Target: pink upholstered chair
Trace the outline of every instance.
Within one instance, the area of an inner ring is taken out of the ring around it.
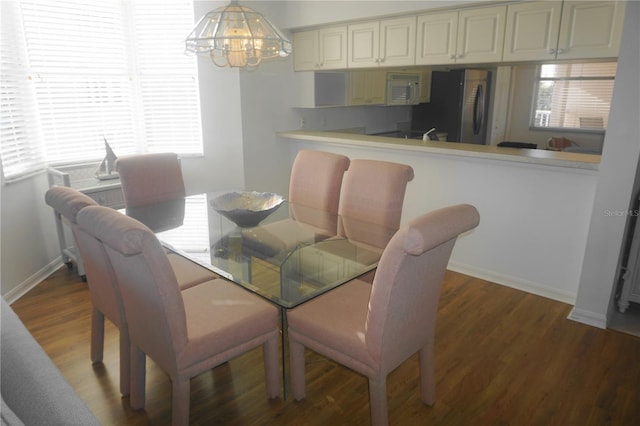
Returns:
[[[420,216],[398,231],[385,248],[372,285],[360,280],[355,280],[287,312],[290,349],[292,392],[295,400],[305,398],[305,367],[304,352],[306,347],[332,359],[367,377],[369,381],[371,418],[374,425],[385,425],[388,421],[386,385],[386,376],[414,353],[419,352],[422,402],[430,405],[434,403],[435,395],[433,352],[435,322],[440,291],[448,261],[458,235],[477,226],[480,215],[473,206],[464,204],[445,208]]]
[[[230,282],[220,279],[211,280],[185,290],[180,291],[166,254],[155,235],[146,226],[132,218],[101,206],[83,208],[78,214],[78,227],[102,243],[112,265],[122,297],[131,340],[131,406],[135,409],[143,408],[145,399],[145,366],[147,355],[172,379],[172,425],[188,425],[191,378],[253,348],[263,346],[267,394],[274,399],[280,391],[278,340],[279,333],[278,314],[276,307]]]
[[[341,222],[340,233],[349,239],[383,249],[392,234],[381,235],[372,233],[356,224],[364,222],[379,225],[389,229],[398,229],[401,221],[404,199],[407,185],[414,177],[414,172],[411,166],[392,162],[361,159],[351,160],[351,164],[345,176],[339,207]],[[355,222],[353,226],[349,226],[350,218]]]
[[[144,154],[118,158],[115,169],[119,172],[126,208],[141,206],[183,197],[185,196],[185,189],[180,161],[176,153],[155,153],[151,154]]]
[[[344,173],[349,167],[350,161],[348,157],[324,151],[302,150],[297,154],[292,167],[289,184],[290,219],[274,222],[244,231],[243,234],[249,247],[253,240],[261,251],[272,252],[281,252],[292,249],[301,241],[307,241],[311,242],[324,239],[336,235],[337,231],[337,215],[341,189]]]
[[[130,382],[129,341],[126,318],[113,272],[101,244],[77,226],[77,214],[85,207],[98,205],[93,199],[73,188],[62,186],[56,186],[49,189],[45,194],[45,202],[60,214],[68,220],[81,258],[85,267],[92,305],[91,330],[91,361],[95,363],[103,361],[104,337],[104,317],[116,325],[120,332],[120,390],[123,395],[128,395]],[[180,289],[186,289],[215,277],[213,273],[181,256],[171,253],[168,257]]]

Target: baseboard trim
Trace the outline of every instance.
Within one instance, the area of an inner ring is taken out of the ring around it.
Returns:
[[[482,279],[495,283],[558,301],[572,305],[574,305],[577,295],[573,293],[556,289],[540,284],[514,277],[479,268],[465,264],[451,261],[448,266],[450,270]]]
[[[61,257],[59,257],[54,260],[28,278],[17,286],[13,288],[1,296],[6,300],[8,304],[11,304],[17,300],[44,280],[61,267],[63,263]]]
[[[602,329],[607,329],[607,319],[605,315],[598,314],[580,309],[574,307],[570,313],[567,318],[571,320]]]

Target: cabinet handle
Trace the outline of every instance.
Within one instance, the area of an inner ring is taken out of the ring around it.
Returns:
[[[550,48],[548,49],[548,53],[552,55],[556,53],[556,49]]]
[[[565,53],[565,50],[561,48],[560,48],[558,49],[557,50],[557,54],[561,54]]]
[[[455,54],[451,54],[450,57],[450,59],[456,59],[457,55]]]
[[[379,61],[380,63],[384,63],[385,62],[385,58],[381,58]]]

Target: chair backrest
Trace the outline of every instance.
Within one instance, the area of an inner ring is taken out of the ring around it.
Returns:
[[[350,161],[348,157],[328,152],[308,150],[301,150],[297,155],[294,161],[290,177],[289,190],[289,201],[294,204],[298,204],[333,213],[337,213],[344,173],[349,167]]]
[[[126,320],[119,292],[115,280],[115,275],[102,244],[88,234],[77,225],[77,216],[83,208],[98,205],[95,201],[86,195],[70,187],[58,186],[49,189],[45,194],[45,201],[69,221],[87,277],[87,283],[93,305],[118,327],[126,326]]]
[[[47,190],[45,194],[45,202],[69,221],[73,225],[77,224],[76,216],[81,209],[87,206],[97,205],[98,203],[90,197],[74,188],[63,186],[54,186]]]
[[[426,345],[433,337],[440,291],[451,253],[458,235],[476,227],[479,222],[479,215],[475,207],[467,204],[461,204],[440,209],[420,216],[401,228],[393,237],[385,249],[381,258],[373,281],[366,324],[366,333],[365,337],[367,348],[372,357],[389,370]]]
[[[153,356],[154,361],[167,371],[174,371],[176,363],[176,353],[180,353],[186,344],[187,334],[185,311],[177,281],[165,251],[156,237],[150,229],[138,221],[109,208],[98,206],[84,208],[78,215],[78,226],[83,230],[102,242],[115,273],[128,323],[130,337],[142,351]]]
[[[119,158],[116,162],[116,169],[119,174],[126,207],[136,207],[186,196],[180,161],[176,153],[152,153]]]
[[[340,232],[350,239],[378,247],[383,248],[387,241],[379,241],[379,236],[356,230],[363,230],[363,226],[356,226],[363,222],[379,225],[385,228],[397,230],[401,221],[403,205],[407,185],[414,177],[413,167],[407,165],[384,161],[357,159],[352,161],[345,176],[339,206],[339,211],[342,223]],[[355,222],[350,228],[348,224],[350,218]]]

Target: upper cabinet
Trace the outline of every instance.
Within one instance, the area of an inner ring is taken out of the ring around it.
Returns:
[[[359,70],[350,72],[349,83],[349,105],[380,105],[385,103],[386,87],[386,70]]]
[[[616,58],[621,40],[626,1],[570,0],[560,1],[546,0],[542,1],[521,1],[489,6],[476,6],[423,14],[338,25],[293,33],[294,70],[299,71],[323,71],[328,70],[429,65],[467,64],[575,59]]]
[[[625,2],[609,1],[566,1],[562,2],[535,2],[512,4],[508,6],[503,61],[573,59],[605,58],[617,56],[621,39],[625,7]]]
[[[502,54],[506,13],[507,6],[494,6],[439,13],[434,13],[419,15],[417,25],[417,34],[416,65],[422,65],[476,63],[489,62],[498,62],[502,60]]]
[[[383,66],[403,66],[415,64],[415,50],[416,16],[406,17],[354,24],[348,26],[348,56],[347,67],[352,68],[367,68]]]
[[[336,69],[343,69],[347,67],[347,26],[336,26],[314,30],[298,32],[293,34],[293,43],[294,67],[295,71],[325,70]]]
[[[557,50],[557,59],[578,59],[612,57],[617,57],[621,42],[626,2],[619,1],[594,2],[590,1],[564,1]]]

